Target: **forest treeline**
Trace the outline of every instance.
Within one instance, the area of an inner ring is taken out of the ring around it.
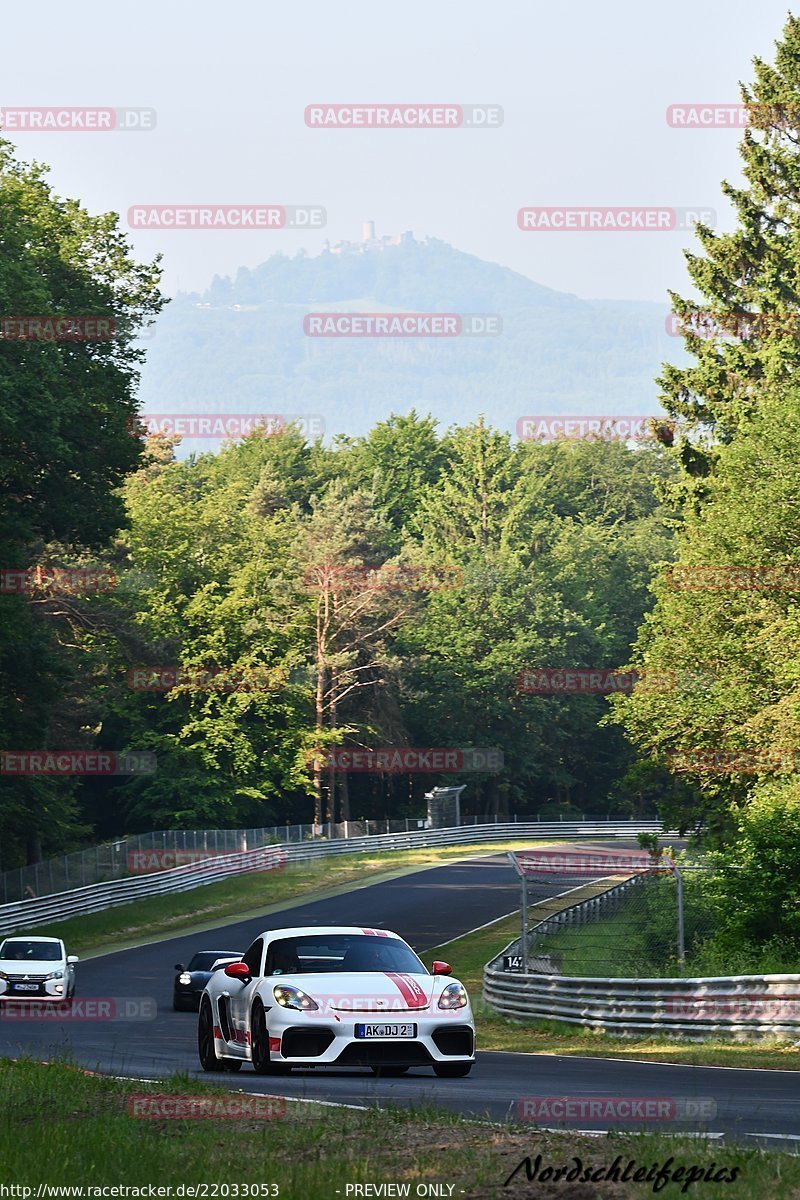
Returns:
[[[697,226],[698,249],[686,256],[694,297],[671,296],[691,362],[665,366],[659,382],[671,425],[637,447],[601,442],[518,443],[486,418],[441,430],[424,409],[377,418],[365,436],[308,443],[296,427],[251,436],[218,452],[176,462],[174,442],[137,435],[138,331],[160,312],[159,263],[137,264],[113,214],[94,216],[51,192],[42,169],[18,163],[8,142],[0,143],[0,307],[4,313],[113,314],[117,335],[103,342],[4,339],[0,359],[0,569],[28,573],[29,586],[0,593],[1,867],[123,832],[168,827],[252,826],[277,822],[421,815],[430,787],[462,782],[467,812],[657,815],[685,830],[699,826],[724,851],[713,885],[726,947],[800,944],[800,486],[798,364],[800,197],[800,22],[790,16],[773,64],[755,60],[755,82],[741,94],[752,116],[740,146],[743,183],[722,186],[736,213],[731,233]],[[49,749],[137,753],[158,768],[124,775],[14,774],[8,755]],[[347,770],[342,756],[403,748],[493,752],[452,770]],[[544,689],[548,672],[570,670],[580,679],[602,672],[636,673],[634,688]],[[87,570],[111,584],[94,590],[54,583],[56,569]]]

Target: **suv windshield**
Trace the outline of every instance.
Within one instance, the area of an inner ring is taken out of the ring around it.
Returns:
[[[270,943],[266,965],[266,975],[297,973],[344,972],[399,972],[428,975],[426,968],[408,946],[394,938],[354,934],[316,934],[280,939]]]
[[[60,961],[62,957],[62,950],[59,943],[22,939],[7,939],[0,947],[0,959],[24,961]]]

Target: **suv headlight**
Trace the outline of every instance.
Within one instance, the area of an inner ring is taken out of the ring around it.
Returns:
[[[461,983],[455,982],[448,985],[443,991],[438,1002],[439,1009],[454,1010],[465,1007],[468,1002],[467,992]]]
[[[60,979],[63,977],[64,972],[62,967],[62,969],[57,970],[50,973],[45,976],[45,980]]]
[[[319,1006],[312,998],[299,988],[291,985],[276,985],[273,989],[273,995],[276,1001],[281,1007],[294,1009],[300,1011],[311,1011],[318,1010]]]

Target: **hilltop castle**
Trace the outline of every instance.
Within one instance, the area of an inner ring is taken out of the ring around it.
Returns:
[[[363,254],[369,252],[380,251],[391,246],[395,246],[414,241],[413,232],[407,231],[400,235],[376,237],[374,221],[364,221],[362,225],[362,240],[357,242],[345,240],[332,245],[327,239],[324,243],[324,250],[332,254]]]

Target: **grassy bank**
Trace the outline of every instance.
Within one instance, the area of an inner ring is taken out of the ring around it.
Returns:
[[[35,1190],[41,1184],[82,1186],[172,1187],[207,1184],[206,1196],[247,1196],[243,1186],[260,1188],[248,1195],[278,1196],[283,1200],[321,1200],[354,1194],[353,1185],[408,1184],[410,1196],[419,1195],[418,1185],[445,1185],[440,1195],[476,1200],[495,1200],[502,1196],[625,1197],[652,1194],[652,1183],[548,1184],[528,1182],[523,1168],[505,1188],[504,1183],[525,1157],[543,1156],[539,1168],[572,1166],[576,1155],[583,1169],[603,1170],[619,1155],[649,1169],[672,1160],[669,1171],[694,1168],[738,1173],[734,1183],[693,1182],[688,1193],[699,1200],[724,1195],[740,1200],[761,1200],[765,1196],[800,1197],[800,1158],[664,1134],[620,1135],[598,1138],[473,1122],[431,1110],[352,1110],[292,1102],[272,1107],[273,1119],[234,1118],[172,1119],[134,1116],[130,1108],[133,1095],[207,1097],[217,1106],[246,1098],[178,1077],[152,1085],[93,1077],[61,1064],[44,1065],[0,1060],[0,1157],[4,1181]],[[686,1193],[680,1178],[658,1192],[667,1199]]]
[[[482,1000],[483,968],[504,946],[520,935],[520,924],[518,914],[439,947],[435,953],[453,965],[454,971],[467,985],[475,1009],[479,1049],[487,1050],[628,1058],[695,1065],[800,1070],[800,1055],[794,1043],[775,1040],[758,1043],[743,1043],[720,1041],[697,1043],[649,1036],[618,1038],[557,1022],[516,1022],[497,1014]],[[577,893],[570,901],[581,898]]]
[[[39,933],[62,937],[71,952],[84,957],[183,933],[198,932],[213,928],[228,918],[245,919],[272,911],[291,901],[321,899],[364,884],[378,882],[430,866],[480,854],[496,853],[536,844],[529,841],[469,846],[424,848],[407,851],[365,852],[330,857],[299,864],[289,864],[280,870],[242,875],[178,894],[150,898],[58,923],[44,924],[35,928]]]

